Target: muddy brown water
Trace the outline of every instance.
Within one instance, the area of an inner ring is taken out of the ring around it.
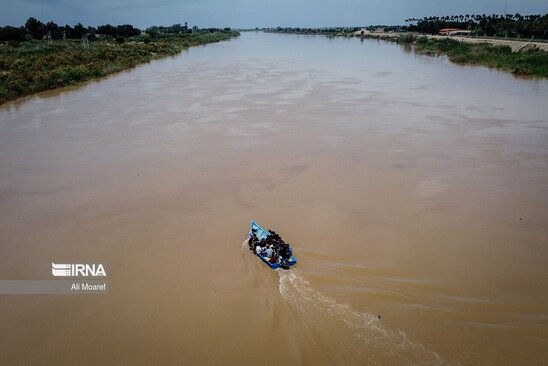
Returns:
[[[105,262],[109,264],[109,295],[0,295],[0,353],[3,364],[132,364],[320,364],[461,364],[466,365],[543,364],[548,358],[548,81],[522,80],[500,71],[452,64],[442,57],[421,56],[390,43],[244,32],[239,39],[191,49],[179,56],[158,61],[79,87],[49,92],[0,106],[0,279],[50,279],[50,262]],[[292,271],[272,271],[243,247],[250,219],[279,232],[293,247],[299,262]]]

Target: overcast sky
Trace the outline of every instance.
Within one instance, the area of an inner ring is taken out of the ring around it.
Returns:
[[[143,28],[153,25],[168,25],[187,22],[202,27],[221,27],[244,28],[283,26],[315,27],[348,25],[353,26],[387,24],[404,24],[405,18],[438,15],[482,14],[503,13],[505,8],[506,0],[148,0],[0,0],[0,24],[18,26],[23,24],[28,17],[32,16],[44,22],[51,20],[59,24],[74,24],[78,22],[94,26],[109,23],[114,25],[128,23]],[[548,14],[548,0],[508,0],[508,13],[535,14]]]

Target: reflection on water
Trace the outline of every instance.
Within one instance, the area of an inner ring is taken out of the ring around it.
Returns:
[[[181,56],[157,61],[82,87],[48,92],[0,107],[0,245],[2,260],[0,279],[48,279],[51,261],[93,261],[110,263],[110,291],[107,296],[0,296],[1,352],[6,363],[207,364],[250,364],[287,362],[293,364],[538,364],[548,357],[547,219],[548,143],[548,82],[517,79],[508,74],[484,68],[452,65],[444,58],[409,53],[397,45],[378,41],[255,33],[245,33],[237,40],[193,48]],[[271,271],[241,245],[251,218],[277,231],[294,246],[299,262],[295,271]]]

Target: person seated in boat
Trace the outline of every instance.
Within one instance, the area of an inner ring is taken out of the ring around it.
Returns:
[[[276,232],[272,230],[268,230],[269,234],[270,232],[269,238],[271,238],[271,240],[275,242],[280,240],[281,238]]]
[[[250,237],[248,243],[250,249],[253,250],[255,246],[255,244],[258,240],[258,238],[254,232]]]
[[[254,244],[256,245],[255,248],[255,253],[258,255],[262,253],[263,249],[260,244],[259,242]]]
[[[255,239],[253,241],[253,247],[256,247],[258,245],[263,246],[264,244],[264,240],[258,239],[260,238],[255,237]]]
[[[265,256],[265,253],[268,248],[266,245],[264,246],[259,246],[256,248],[256,252],[258,255]]]
[[[265,257],[267,258],[271,258],[273,256],[274,252],[270,243],[266,248],[267,249],[263,250],[261,254]]]
[[[285,258],[286,258],[287,254],[286,253],[286,245],[284,244],[282,244],[280,248],[279,253],[280,257]]]
[[[260,239],[257,237],[253,244],[253,248],[255,252],[257,252],[257,248],[259,248],[261,249],[266,246],[265,239]]]

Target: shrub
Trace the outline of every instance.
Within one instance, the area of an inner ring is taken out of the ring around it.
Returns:
[[[420,45],[426,45],[428,42],[428,37],[424,36],[423,36],[416,38],[416,43]]]
[[[533,70],[531,66],[526,64],[519,64],[514,68],[513,73],[519,75],[529,75],[533,74]]]
[[[408,33],[408,34],[403,35],[403,37],[401,37],[401,40],[406,44],[410,44],[414,42],[415,40],[415,36],[412,34]]]
[[[16,40],[12,40],[8,42],[8,45],[11,47],[15,48],[19,48],[19,47],[21,43],[21,42]]]

